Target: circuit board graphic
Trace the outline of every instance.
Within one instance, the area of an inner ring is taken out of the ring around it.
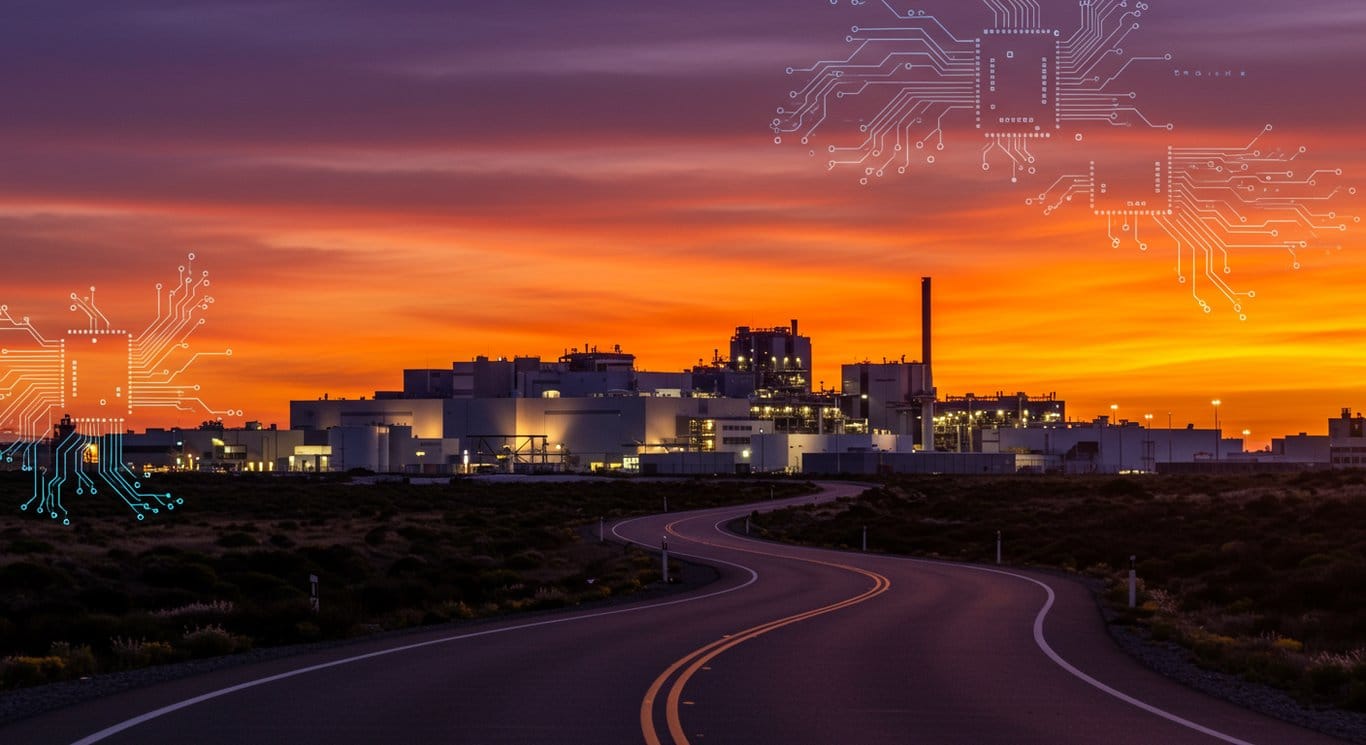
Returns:
[[[174,285],[156,284],[156,318],[138,334],[116,325],[99,309],[93,286],[86,295],[71,293],[69,309],[78,320],[61,337],[50,337],[35,327],[29,316],[13,316],[8,305],[0,305],[0,430],[13,433],[0,442],[0,460],[33,475],[33,493],[19,509],[71,524],[64,498],[70,491],[79,497],[109,494],[123,501],[139,521],[184,503],[181,498],[144,489],[143,481],[151,474],[137,474],[124,458],[123,439],[127,417],[142,409],[197,410],[220,416],[234,414],[229,410],[214,410],[200,397],[200,386],[182,380],[191,367],[204,357],[230,357],[233,351],[191,352],[189,340],[206,321],[205,316],[213,304],[208,271],[194,270],[195,255],[190,253]]]
[[[1095,136],[1125,135],[1142,148],[1176,130],[1176,123],[1149,117],[1140,106],[1138,92],[1125,81],[1141,69],[1171,67],[1173,53],[1135,54],[1128,49],[1151,5],[1127,0],[1078,0],[1067,28],[1048,25],[1038,0],[980,0],[991,16],[990,26],[965,33],[944,17],[888,0],[880,0],[886,24],[852,27],[844,39],[851,49],[845,57],[786,69],[794,83],[770,124],[777,144],[797,141],[831,170],[852,169],[865,187],[887,176],[936,167],[960,145],[978,148],[973,167],[987,174],[1004,171],[1010,183],[1026,191],[1025,203],[1050,215],[1067,206],[1084,206],[1106,222],[1111,247],[1131,244],[1146,252],[1156,235],[1176,252],[1176,275],[1205,313],[1212,312],[1209,290],[1246,321],[1245,303],[1257,294],[1230,285],[1235,252],[1283,252],[1290,268],[1299,269],[1301,252],[1311,248],[1340,249],[1334,242],[1361,218],[1342,214],[1335,203],[1356,195],[1339,169],[1307,167],[1300,163],[1308,148],[1287,151],[1260,144],[1273,127],[1250,126],[1248,140],[1235,146],[1185,147],[1169,144],[1142,165],[1091,162],[1083,172],[1061,163],[1047,166],[1043,149],[1067,147],[1072,156]],[[1246,77],[1245,71],[1212,72],[1213,77]],[[850,0],[849,6],[876,5],[868,0]]]

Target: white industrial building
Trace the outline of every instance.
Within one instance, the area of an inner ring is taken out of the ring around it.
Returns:
[[[339,454],[333,442],[332,470],[433,470],[439,457],[448,470],[496,468],[504,470],[588,470],[629,468],[633,457],[646,453],[701,450],[707,429],[715,430],[721,421],[749,420],[748,400],[667,396],[614,395],[570,398],[484,398],[325,400],[291,402],[291,423],[295,429],[319,431],[356,428],[400,428],[405,456],[398,462],[388,455],[358,459],[355,453],[391,453],[399,445],[383,446],[373,440],[393,438],[378,431],[365,434],[366,443],[349,448],[352,455]]]
[[[1242,454],[1244,442],[1241,438],[1223,438],[1218,430],[1187,428],[1153,428],[1130,422],[1112,423],[1109,417],[1100,417],[1091,422],[991,428],[981,431],[981,452],[1015,454],[1028,457],[1021,459],[1022,468],[1049,472],[1090,473],[1157,472],[1159,464],[1167,463],[1233,460]]]

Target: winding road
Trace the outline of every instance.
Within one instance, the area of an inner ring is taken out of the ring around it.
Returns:
[[[722,578],[698,590],[652,602],[485,623],[365,642],[152,686],[66,708],[0,728],[2,743],[196,743],[506,743],[822,745],[1036,743],[1059,744],[1278,743],[1308,745],[1339,742],[1192,691],[1143,668],[1112,644],[1087,590],[1071,580],[1029,572],[774,545],[727,533],[724,524],[749,512],[813,500],[807,497],[746,506],[638,518],[612,526],[616,537],[655,548],[667,534],[671,553],[718,567]],[[830,483],[815,500],[855,495],[860,487]]]

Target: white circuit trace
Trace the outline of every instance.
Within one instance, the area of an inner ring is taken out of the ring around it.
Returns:
[[[13,431],[12,442],[0,444],[0,460],[7,464],[20,463],[21,470],[33,475],[33,494],[19,509],[71,524],[63,493],[72,488],[76,496],[97,495],[106,490],[121,499],[139,520],[184,503],[182,499],[144,489],[142,481],[151,474],[139,474],[124,459],[123,436],[127,417],[142,409],[199,410],[215,416],[241,415],[242,411],[214,410],[200,396],[200,385],[181,381],[189,369],[204,357],[231,357],[232,349],[215,352],[190,352],[189,338],[206,322],[204,317],[214,303],[208,271],[194,272],[194,254],[190,254],[174,286],[156,285],[157,318],[136,335],[111,323],[96,303],[94,286],[87,295],[71,294],[69,310],[81,320],[59,338],[50,338],[38,330],[28,316],[13,317],[7,305],[0,305],[0,431]]]
[[[1040,176],[1040,148],[1053,142],[1081,147],[1087,132],[1149,131],[1160,137],[1175,130],[1174,123],[1150,119],[1137,105],[1137,93],[1125,87],[1124,78],[1144,66],[1171,62],[1174,54],[1134,55],[1125,49],[1151,5],[1127,0],[1078,0],[1079,21],[1069,30],[1046,26],[1038,0],[981,0],[993,18],[991,26],[974,35],[953,30],[938,15],[879,0],[895,21],[874,27],[852,27],[845,41],[854,46],[847,56],[786,69],[797,80],[770,125],[777,145],[795,136],[813,158],[825,157],[827,170],[854,169],[865,186],[892,173],[903,175],[915,167],[933,167],[961,132],[977,140],[983,173],[1005,164],[1012,184],[1036,177],[1047,182],[1051,175]],[[1213,309],[1200,286],[1209,286],[1245,321],[1244,304],[1257,293],[1237,290],[1229,282],[1232,252],[1252,250],[1284,250],[1294,270],[1304,249],[1327,247],[1361,217],[1340,215],[1333,203],[1357,192],[1341,183],[1340,169],[1295,168],[1307,148],[1290,153],[1258,146],[1261,136],[1245,147],[1172,148],[1137,179],[1148,184],[1135,198],[1115,200],[1123,190],[1092,162],[1088,173],[1064,174],[1026,202],[1050,215],[1063,206],[1082,203],[1107,222],[1112,247],[1130,241],[1146,252],[1150,242],[1141,232],[1151,229],[1177,248],[1177,277],[1207,314]],[[819,150],[812,145],[822,134],[837,140]],[[858,122],[844,142],[841,125]],[[849,0],[851,6],[869,5],[871,0]]]

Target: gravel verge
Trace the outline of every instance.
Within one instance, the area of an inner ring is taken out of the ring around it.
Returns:
[[[1176,643],[1153,640],[1145,628],[1111,622],[1115,615],[1102,607],[1110,634],[1121,649],[1154,671],[1194,689],[1263,714],[1354,743],[1366,745],[1366,714],[1325,707],[1307,707],[1285,691],[1269,686],[1251,682],[1234,675],[1205,669],[1196,664],[1191,653]]]

